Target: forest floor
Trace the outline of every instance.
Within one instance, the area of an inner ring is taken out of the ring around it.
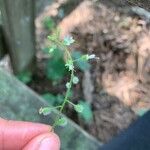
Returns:
[[[58,25],[61,29],[61,36],[72,35],[78,43],[71,48],[77,49],[85,53],[92,54],[96,54],[100,59],[96,61],[92,61],[92,68],[88,71],[82,72],[78,71],[78,75],[80,78],[80,84],[73,89],[74,99],[78,99],[83,98],[91,104],[94,118],[90,124],[86,124],[73,113],[72,110],[66,112],[67,115],[81,126],[88,132],[103,142],[107,142],[111,138],[116,135],[134,121],[141,112],[150,109],[150,35],[149,24],[138,16],[131,16],[127,14],[121,13],[112,8],[113,9],[108,8],[104,5],[98,2],[86,1],[82,1],[79,5],[71,11],[62,19],[58,19]],[[36,77],[29,86],[39,93],[41,94],[48,91],[55,94],[64,92],[64,83],[57,86],[53,87],[50,81],[44,76],[43,61],[49,58],[43,54],[40,50],[37,54],[38,62],[38,69]],[[37,38],[37,48],[42,49],[47,42],[46,38],[49,32],[42,27],[42,19],[45,17],[54,17],[58,15],[58,10],[62,4],[60,3],[54,3],[53,5],[47,6],[41,14],[37,17],[36,22],[37,32],[36,30]]]

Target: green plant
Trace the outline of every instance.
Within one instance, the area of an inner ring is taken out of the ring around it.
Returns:
[[[82,52],[78,51],[73,51],[71,54],[73,59],[75,60],[79,60],[77,61],[75,61],[75,66],[81,70],[81,71],[85,71],[90,69],[91,66],[88,61],[84,61],[81,59],[79,59],[83,56]]]
[[[84,111],[83,109],[82,113],[79,114],[79,117],[83,119],[86,123],[90,123],[93,119],[93,113],[91,107],[91,105],[85,101],[79,101],[79,104],[83,106],[84,107]]]
[[[43,21],[43,24],[44,28],[50,30],[54,28],[55,24],[54,20],[50,17],[45,17]]]
[[[46,64],[45,74],[47,78],[51,80],[53,83],[57,83],[63,79],[68,73],[66,66],[65,68],[65,63],[66,63],[64,59],[65,55],[64,51],[60,49],[60,48],[55,45],[52,45],[49,49],[49,47],[44,48],[43,51],[45,53],[49,55],[50,55],[50,60],[49,58]],[[70,51],[71,55],[74,60],[77,60],[74,63],[77,68],[82,71],[84,71],[89,70],[91,66],[88,61],[84,61],[80,59],[83,55],[80,51],[77,51],[73,50],[75,51]],[[67,40],[68,37],[64,39],[66,45],[69,44]],[[73,40],[72,38],[71,40]]]
[[[31,72],[23,72],[21,73],[16,76],[20,81],[21,81],[26,84],[30,82],[31,82],[32,78],[32,76]]]
[[[54,81],[58,82],[58,81],[62,80],[62,79],[67,73],[67,69],[65,67],[64,55],[63,51],[57,48],[54,48],[54,50],[51,54],[51,58],[48,61],[46,65],[46,77],[51,80]],[[50,52],[52,49],[53,48],[50,48]]]
[[[64,96],[60,94],[56,95],[54,95],[50,93],[46,93],[41,96],[52,106],[60,105],[63,101],[64,100]]]
[[[58,125],[64,126],[66,123],[66,119],[61,117],[60,115],[63,111],[65,107],[66,104],[68,104],[72,105],[75,111],[79,113],[81,113],[84,109],[83,105],[79,103],[77,104],[72,103],[70,100],[69,96],[71,89],[73,85],[78,83],[79,81],[78,77],[75,74],[75,65],[73,64],[80,62],[78,61],[86,62],[91,59],[93,59],[97,57],[93,54],[91,55],[85,54],[87,55],[82,55],[79,57],[75,59],[73,59],[73,58],[70,51],[69,46],[76,41],[71,37],[68,36],[63,39],[65,40],[61,40],[60,37],[60,33],[58,29],[56,32],[55,32],[50,36],[48,36],[48,40],[49,39],[51,43],[51,47],[49,48],[49,52],[51,53],[55,53],[56,50],[59,49],[62,51],[63,51],[65,58],[65,66],[70,74],[70,78],[68,82],[66,84],[66,92],[62,103],[59,105],[52,107],[45,107],[40,109],[39,113],[42,114],[49,114],[52,110],[53,112],[54,108],[59,110],[60,114],[57,116],[53,125],[53,128]]]
[[[50,55],[50,57],[47,61],[46,63],[45,74],[48,79],[50,79],[53,83],[57,83],[62,80],[67,73],[68,73],[67,70],[65,66],[64,53],[62,50],[55,46],[53,46],[49,48],[49,47],[44,48],[43,51],[45,53],[49,55]]]

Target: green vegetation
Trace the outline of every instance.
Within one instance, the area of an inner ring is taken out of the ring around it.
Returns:
[[[50,30],[51,30],[55,27],[55,23],[53,19],[50,17],[45,17],[43,21],[43,25],[45,29]]]
[[[18,73],[17,77],[19,80],[26,84],[30,82],[31,82],[32,78],[32,76],[31,72],[23,72],[19,74]]]
[[[52,106],[60,105],[63,101],[64,100],[64,96],[60,94],[56,95],[56,96],[50,93],[46,93],[41,96]]]
[[[62,113],[66,105],[67,104],[71,105],[78,114],[78,116],[84,120],[87,123],[91,121],[93,116],[90,104],[89,104],[85,101],[79,101],[79,103],[75,104],[71,102],[71,99],[73,94],[72,90],[72,86],[79,83],[79,79],[75,73],[75,68],[77,68],[81,71],[85,71],[90,69],[91,65],[89,64],[88,60],[95,58],[96,58],[94,54],[90,55],[85,55],[81,52],[76,50],[72,50],[70,49],[70,45],[74,43],[76,41],[71,37],[67,36],[62,41],[60,38],[60,31],[56,30],[51,36],[47,36],[50,42],[50,46],[43,49],[43,53],[44,52],[51,57],[46,61],[45,74],[47,78],[47,79],[51,80],[54,86],[59,83],[65,78],[70,76],[69,80],[66,84],[66,91],[65,95],[61,94],[54,95],[54,94],[48,92],[43,94],[42,97],[49,103],[50,107],[45,107],[40,109],[39,112],[40,114],[47,115],[51,113],[54,109],[57,109]],[[54,30],[55,23],[52,18],[48,17],[45,17],[43,21],[43,25],[45,29],[50,30]],[[32,81],[32,74],[28,72],[23,72],[17,76],[19,80],[20,80],[26,84]],[[66,119],[61,117],[61,115],[60,115],[58,116],[57,116],[55,121],[53,125],[53,127],[60,125],[64,126],[66,123]]]
[[[74,84],[78,84],[79,80],[77,76],[75,71],[75,67],[77,66],[80,70],[85,71],[85,70],[90,68],[90,66],[88,62],[88,60],[96,58],[94,54],[90,55],[86,54],[87,55],[82,55],[82,53],[77,51],[71,52],[70,47],[70,45],[74,43],[75,41],[73,38],[68,36],[63,39],[65,40],[60,40],[60,34],[59,30],[56,30],[51,36],[47,36],[50,41],[49,53],[51,57],[47,64],[46,70],[47,77],[52,80],[56,80],[56,81],[60,80],[65,76],[63,75],[68,74],[70,77],[69,81],[66,84],[66,92],[64,97],[59,95],[59,99],[57,94],[57,96],[55,96],[49,93],[43,95],[43,96],[46,100],[50,102],[50,104],[54,107],[45,107],[40,109],[40,114],[48,115],[50,112],[54,110],[54,108],[59,110],[60,114],[57,116],[53,125],[53,129],[55,126],[60,125],[64,126],[66,123],[66,119],[63,117],[61,117],[61,112],[63,112],[65,108],[66,104],[72,105],[75,111],[78,112],[83,119],[88,122],[92,119],[92,111],[90,106],[88,103],[81,101],[77,104],[72,103],[70,99],[70,95],[72,87]]]
[[[91,107],[91,105],[85,101],[81,101],[78,103],[82,106],[83,106],[84,109],[83,109],[82,113],[79,114],[79,117],[83,119],[86,123],[90,123],[93,119],[93,113]]]

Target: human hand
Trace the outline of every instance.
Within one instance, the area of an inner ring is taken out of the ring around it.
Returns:
[[[0,150],[59,150],[60,148],[60,144],[59,137],[53,132],[51,132],[51,128],[52,129],[50,126],[38,123],[34,123],[18,121],[10,121],[2,119],[0,119]]]

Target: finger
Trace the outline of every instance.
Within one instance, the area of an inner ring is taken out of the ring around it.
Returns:
[[[58,136],[54,133],[49,133],[45,134],[42,134],[34,138],[27,144],[23,150],[59,150],[60,148],[60,142]]]
[[[4,121],[6,119],[4,119],[0,117],[0,121]]]
[[[19,150],[25,145],[32,139],[40,134],[45,133],[47,133],[51,131],[51,127],[49,126],[37,123],[24,122],[18,121],[11,121],[0,119],[0,149],[10,150]]]

